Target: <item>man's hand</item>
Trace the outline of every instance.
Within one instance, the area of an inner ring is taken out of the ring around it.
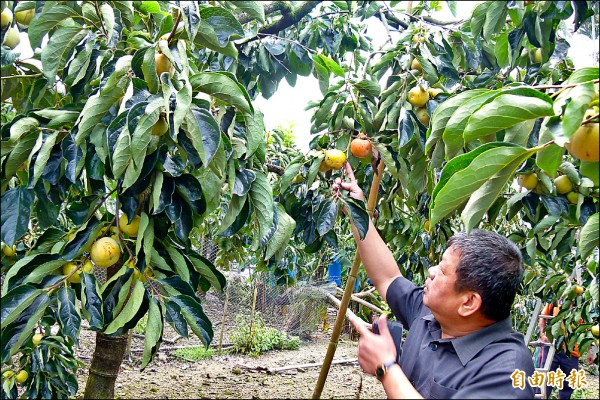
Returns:
[[[350,164],[347,161],[344,166],[347,175],[349,179],[347,183],[340,178],[336,178],[332,186],[333,195],[339,197],[342,189],[349,191],[349,196],[358,200],[364,200],[364,193],[358,185]]]
[[[379,334],[375,334],[367,328],[362,320],[356,321],[354,317],[349,320],[360,335],[358,351],[358,358],[361,368],[367,373],[375,376],[376,368],[384,363],[391,361],[396,360],[397,356],[395,345],[387,325],[387,318],[383,314],[378,321]]]

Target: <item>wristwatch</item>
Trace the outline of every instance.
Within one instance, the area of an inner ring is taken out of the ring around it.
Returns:
[[[393,360],[382,364],[376,368],[376,375],[377,379],[381,381],[387,372],[388,369],[393,366],[393,365],[398,364],[395,360]]]

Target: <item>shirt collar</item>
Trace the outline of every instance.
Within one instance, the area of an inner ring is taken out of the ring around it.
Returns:
[[[505,337],[512,332],[511,316],[505,319],[500,321],[467,335],[449,340],[452,344],[463,366],[464,366],[487,345]],[[439,324],[431,313],[422,317],[426,320],[435,323],[439,330]]]

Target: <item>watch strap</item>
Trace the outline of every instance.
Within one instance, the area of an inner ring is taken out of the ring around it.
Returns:
[[[382,380],[385,375],[386,374],[388,369],[392,367],[394,365],[398,364],[396,360],[392,360],[382,364],[376,368],[376,377],[380,380]]]

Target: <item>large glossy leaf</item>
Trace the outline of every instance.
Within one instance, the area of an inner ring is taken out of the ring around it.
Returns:
[[[73,48],[81,39],[87,35],[88,31],[78,26],[69,26],[57,29],[52,35],[46,46],[42,49],[41,59],[44,70],[44,75],[47,79],[49,84],[53,84],[59,69],[64,66]]]
[[[248,193],[250,189],[252,184],[256,178],[256,173],[249,169],[243,169],[237,173],[235,177],[235,181],[233,189],[233,194],[239,196],[243,196]]]
[[[178,295],[170,298],[171,301],[179,306],[182,314],[191,329],[206,346],[208,346],[212,340],[213,336],[213,331],[212,326],[208,318],[204,313],[200,304],[197,300],[189,296],[183,295]]]
[[[181,278],[185,282],[190,282],[190,274],[189,269],[184,257],[178,250],[171,246],[166,246],[166,249],[172,261],[176,271]]]
[[[58,315],[61,327],[61,333],[65,336],[71,338],[76,345],[78,345],[78,338],[81,325],[81,318],[79,314],[78,309],[75,305],[76,297],[75,292],[72,288],[62,287],[58,291],[57,295],[58,301]]]
[[[171,301],[167,301],[165,304],[165,314],[167,322],[170,323],[177,333],[187,340],[188,337],[188,326],[186,321],[181,312],[181,308],[175,303]]]
[[[22,312],[33,303],[33,302],[43,291],[30,285],[20,285],[7,293],[3,296],[0,308],[1,322],[0,320],[1,329],[4,329],[8,325],[17,319]]]
[[[94,330],[99,330],[103,327],[104,321],[102,306],[102,300],[99,295],[98,285],[94,275],[92,274],[83,273],[81,276],[82,284],[82,311],[89,323],[91,328]]]
[[[251,17],[260,21],[261,22],[265,22],[265,18],[264,3],[260,1],[241,1],[235,0],[237,1],[227,1],[234,5],[241,10],[247,13]]]
[[[20,315],[15,324],[19,324],[19,328],[12,332],[12,336],[9,341],[10,347],[9,351],[4,347],[2,353],[3,363],[7,362],[7,357],[9,358],[19,352],[22,346],[31,336],[31,332],[41,319],[52,300],[49,296],[47,292],[42,292],[28,308]],[[4,336],[2,340],[4,343]]]
[[[188,257],[197,272],[199,272],[201,276],[210,282],[211,286],[220,291],[222,291],[226,283],[225,278],[209,260],[199,255],[196,255]]]
[[[50,157],[58,135],[58,132],[53,132],[45,137],[42,145],[38,153],[34,166],[34,170],[33,181],[32,185],[35,186],[39,178],[42,174]]]
[[[267,233],[270,229],[273,223],[274,214],[273,210],[274,206],[272,188],[266,175],[261,172],[257,172],[255,181],[252,184],[248,198],[254,209],[255,220],[258,226],[258,234],[255,238],[253,249],[256,250],[259,242]]]
[[[553,143],[541,150],[536,155],[536,165],[541,169],[545,171],[552,176],[555,174],[562,162],[562,159],[566,149],[565,148],[554,143]],[[547,143],[554,139],[553,132],[547,127],[548,119],[545,119],[541,126],[539,139],[539,143]]]
[[[256,151],[264,140],[265,134],[265,129],[264,116],[262,112],[257,110],[251,115],[245,114],[244,118],[246,125],[246,159],[252,156]]]
[[[254,110],[246,92],[244,88],[229,75],[219,72],[202,72],[194,75],[190,79],[190,83],[194,91],[199,91],[211,95],[228,104],[232,105],[237,108],[242,112],[246,114],[252,114]]]
[[[551,99],[541,99],[538,97],[522,96],[511,94],[501,94],[492,101],[478,109],[474,113],[469,119],[465,127],[463,136],[466,142],[475,140],[513,126],[524,121],[537,118],[554,115],[554,112]]]
[[[595,91],[594,85],[591,81],[574,87],[567,93],[568,97],[568,103],[564,111],[562,122],[563,134],[568,138],[570,138],[580,126],[586,112],[593,98],[597,94]],[[557,103],[559,102],[557,98]]]
[[[318,214],[316,217],[316,226],[318,234],[321,236],[325,235],[328,231],[332,229],[334,226],[338,211],[336,203],[330,199],[325,199],[320,205],[318,210]]]
[[[14,147],[10,153],[6,162],[4,171],[6,176],[10,177],[14,175],[18,169],[32,157],[42,144],[42,136],[39,131],[35,130],[31,130],[33,131],[23,134],[14,145]]]
[[[57,25],[67,19],[79,16],[77,12],[70,7],[63,5],[53,5],[55,6],[44,8],[43,12],[28,29],[28,35],[30,44],[33,50],[41,45],[43,37],[52,29]]]
[[[600,214],[596,213],[588,218],[587,222],[582,229],[580,234],[578,246],[578,250],[580,255],[583,259],[587,258],[593,252],[594,248],[598,248],[599,244],[600,230],[600,222],[599,224]]]
[[[28,230],[31,208],[34,198],[34,190],[19,186],[7,191],[3,195],[0,202],[0,208],[2,209],[1,218],[1,237],[3,242],[8,246],[12,247],[14,243],[24,235]]]
[[[247,210],[245,206],[247,202],[247,196],[238,196],[234,195],[231,201],[220,225],[216,232],[217,236],[222,234],[232,226],[241,217],[245,223],[248,217]],[[237,230],[241,229],[241,226],[236,226]],[[244,215],[244,209],[246,209],[246,213]]]
[[[280,193],[284,193],[290,185],[292,181],[296,176],[304,164],[302,163],[303,157],[301,159],[297,160],[293,160],[285,169],[284,173],[280,180]]]
[[[472,193],[462,213],[461,218],[465,226],[466,231],[469,232],[477,225],[483,216],[490,208],[501,194],[509,181],[513,176],[518,167],[530,156],[537,150],[535,149],[524,153],[519,157],[510,162],[507,166],[491,177],[478,189]]]
[[[445,146],[446,159],[450,159],[457,155],[464,143],[463,133],[468,122],[473,113],[490,99],[497,95],[498,91],[485,91],[472,96],[465,96],[465,98],[453,112],[446,122],[442,136]],[[448,112],[452,111],[453,106],[448,106]],[[442,119],[437,123],[443,123]],[[434,118],[438,116],[434,113]],[[459,102],[455,100],[454,104]]]
[[[207,166],[212,160],[218,150],[221,138],[221,134],[219,126],[217,122],[208,110],[202,108],[192,107],[188,112],[185,119],[186,125],[185,131],[190,139],[194,148],[198,153],[204,166]]]
[[[124,75],[110,86],[106,86],[104,90],[102,90],[100,94],[92,96],[86,103],[81,113],[81,118],[78,125],[79,129],[76,136],[75,142],[77,146],[81,146],[84,141],[94,128],[102,119],[106,114],[110,108],[119,103],[125,94],[129,80],[128,76]]]
[[[288,215],[283,206],[279,203],[277,203],[278,222],[276,231],[271,239],[267,244],[267,248],[264,259],[267,260],[271,258],[283,248],[289,244],[289,242],[293,235],[296,225],[296,221]]]
[[[244,37],[244,30],[239,22],[229,11],[224,8],[218,7],[206,7],[199,10],[202,23],[206,23],[216,38],[220,48],[224,48],[231,40],[238,39]]]
[[[436,186],[437,194],[434,198],[431,213],[430,223],[435,224],[458,207],[478,189],[491,178],[518,159],[520,159],[530,151],[519,146],[502,146],[492,148],[485,151],[476,156],[466,167],[452,174],[446,182],[439,181],[438,185],[442,184],[439,189]]]
[[[363,240],[367,233],[369,226],[369,216],[366,210],[364,202],[355,199],[350,197],[343,198],[344,205],[348,208],[350,218],[353,224],[357,229],[360,239]]]
[[[105,334],[109,335],[116,332],[120,328],[130,321],[137,313],[143,303],[145,289],[143,284],[138,280],[134,280],[133,288],[125,287],[121,291],[128,291],[129,294],[123,308],[113,320],[106,328],[104,332]]]
[[[146,324],[146,328],[144,344],[144,349],[142,357],[141,370],[143,371],[148,364],[153,358],[159,349],[162,338],[164,325],[163,320],[162,305],[153,297],[151,297],[149,302],[148,319]]]

